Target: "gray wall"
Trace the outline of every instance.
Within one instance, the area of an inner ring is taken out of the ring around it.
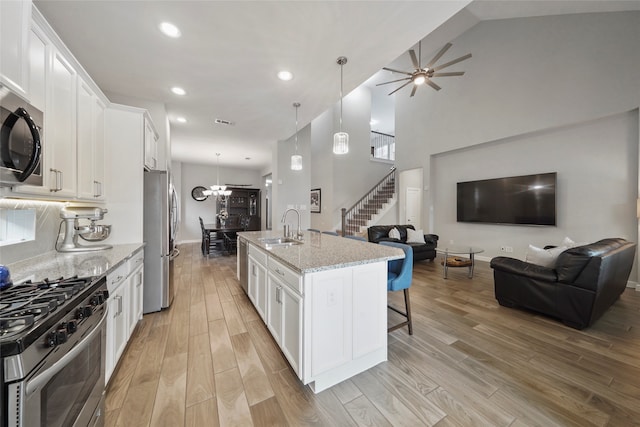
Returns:
[[[396,98],[396,134],[398,146],[407,148],[397,152],[398,169],[424,168],[424,185],[430,189],[425,200],[423,224],[430,224],[430,231],[443,236],[442,242],[454,241],[485,247],[485,259],[500,254],[495,248],[505,244],[514,247],[514,254],[522,256],[529,243],[552,244],[566,235],[579,242],[619,235],[636,241],[638,236],[635,203],[638,192],[638,107],[640,103],[640,49],[640,12],[625,12],[510,19],[481,22],[453,41],[450,58],[471,52],[472,58],[450,69],[467,71],[465,76],[438,80],[442,91],[421,91],[413,99],[403,95]],[[559,172],[559,227],[536,229],[524,227],[457,224],[452,204],[456,181],[549,171]]]
[[[178,191],[180,207],[180,219],[178,243],[201,241],[201,232],[198,217],[201,217],[206,224],[215,222],[216,209],[215,200],[211,195],[203,202],[195,201],[191,196],[192,189],[197,186],[207,187],[216,184],[216,166],[173,162],[172,167],[174,175],[174,184]],[[227,183],[240,184],[247,184],[252,188],[261,188],[261,179],[259,171],[244,169],[219,167],[220,185]]]

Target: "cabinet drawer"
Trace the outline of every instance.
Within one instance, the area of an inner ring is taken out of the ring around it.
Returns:
[[[250,244],[248,253],[251,256],[259,263],[266,267],[267,265],[267,259],[268,255],[265,252]]]
[[[123,282],[127,278],[129,274],[129,267],[127,262],[124,262],[114,270],[108,273],[107,278],[107,286],[110,293],[113,293]]]
[[[269,258],[269,266],[268,268],[270,273],[277,277],[298,293],[302,295],[302,290],[301,279],[300,275],[295,272],[281,263],[272,258]]]
[[[135,271],[139,266],[143,264],[144,260],[144,252],[143,250],[138,252],[129,259],[127,263],[128,267],[128,275],[129,275]]]

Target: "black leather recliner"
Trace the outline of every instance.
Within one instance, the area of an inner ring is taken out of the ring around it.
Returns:
[[[382,241],[387,241],[403,243],[412,247],[414,261],[429,259],[432,260],[436,257],[436,249],[439,236],[434,234],[424,234],[425,243],[413,243],[407,242],[407,228],[416,229],[413,225],[410,224],[406,225],[379,225],[368,227],[368,238],[369,242],[378,243]],[[389,238],[388,235],[390,230],[395,227],[400,231],[400,239]]]
[[[526,308],[558,319],[568,326],[578,329],[582,329],[593,324],[619,297],[624,291],[635,260],[636,244],[620,238],[612,238],[599,241],[591,244],[570,248],[559,254],[554,268],[545,267],[506,257],[497,257],[492,259],[490,265],[494,272],[495,296],[501,306]]]

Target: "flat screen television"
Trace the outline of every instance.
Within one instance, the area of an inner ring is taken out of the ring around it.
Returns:
[[[457,222],[509,224],[556,226],[556,198],[557,172],[540,174],[489,179],[457,183]]]

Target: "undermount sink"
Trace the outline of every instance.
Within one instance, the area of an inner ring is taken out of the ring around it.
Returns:
[[[269,247],[278,247],[298,245],[303,243],[302,241],[294,239],[282,237],[270,237],[268,238],[259,238],[258,240],[266,246]]]

